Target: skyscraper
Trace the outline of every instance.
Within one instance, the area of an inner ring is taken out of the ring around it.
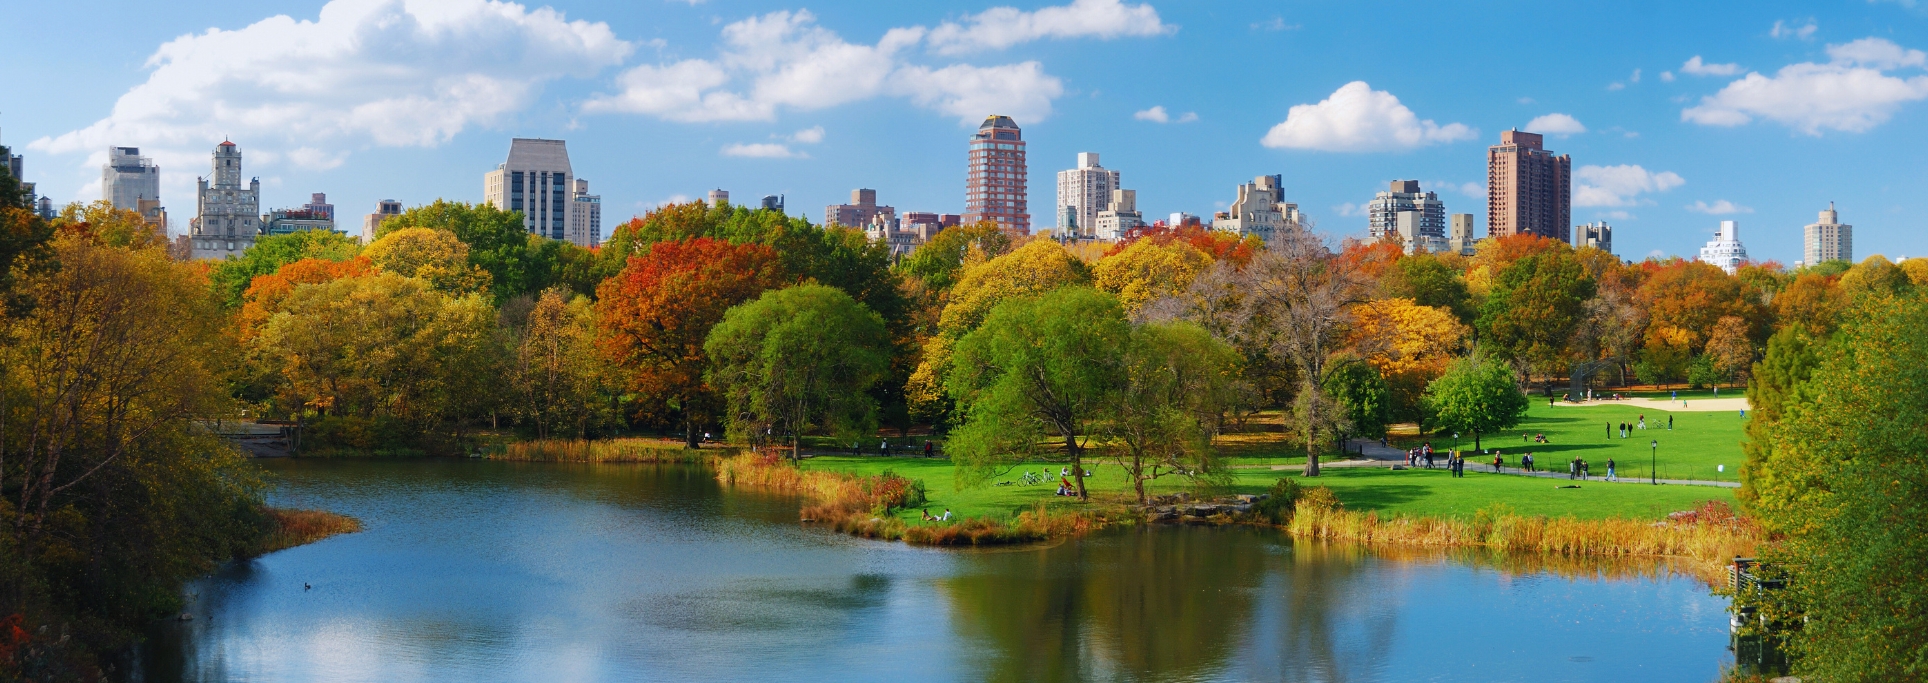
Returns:
[[[552,239],[563,240],[570,238],[569,221],[574,178],[564,140],[513,138],[507,161],[485,175],[485,202],[505,211],[519,211],[523,213],[525,227],[529,232]],[[579,246],[590,246],[579,241]]]
[[[969,224],[990,220],[1016,235],[1030,234],[1030,218],[1028,213],[1026,148],[1019,128],[1009,116],[993,115],[987,117],[970,142],[964,222]]]
[[[1831,201],[1829,209],[1819,212],[1818,222],[1804,227],[1804,264],[1811,265],[1832,260],[1840,260],[1852,262],[1852,225],[1839,224],[1835,205]]]
[[[1093,230],[1098,239],[1116,241],[1124,238],[1127,232],[1144,225],[1141,213],[1137,210],[1134,190],[1114,189],[1104,209],[1097,214]]]
[[[1574,244],[1575,248],[1593,247],[1612,254],[1612,227],[1603,221],[1597,223],[1583,224],[1575,228],[1574,237]]]
[[[1503,132],[1501,144],[1488,148],[1489,176],[1488,186],[1489,204],[1488,234],[1491,238],[1529,233],[1570,243],[1571,191],[1571,157],[1566,155],[1556,156],[1544,149],[1542,135],[1513,130]]]
[[[1253,182],[1239,185],[1236,199],[1227,211],[1215,213],[1212,228],[1237,233],[1242,236],[1254,236],[1269,242],[1277,232],[1288,226],[1302,226],[1302,218],[1295,204],[1283,201],[1282,176],[1278,175],[1258,176]]]
[[[1738,238],[1738,221],[1727,220],[1720,222],[1720,228],[1715,238],[1702,247],[1697,260],[1719,267],[1731,275],[1748,259],[1746,251]]]
[[[222,259],[235,257],[252,246],[259,232],[260,183],[258,178],[252,179],[246,188],[241,187],[242,155],[235,143],[224,141],[215,148],[212,157],[212,182],[207,178],[198,178],[197,213],[190,226],[193,259]]]
[[[1376,239],[1388,234],[1399,234],[1407,254],[1422,250],[1431,253],[1447,251],[1447,220],[1445,207],[1434,192],[1422,192],[1417,180],[1396,180],[1391,183],[1390,191],[1380,191],[1368,205],[1369,234]]]
[[[579,178],[574,181],[571,197],[571,215],[569,219],[569,241],[580,246],[590,247],[599,246],[601,236],[600,223],[601,215],[600,196],[589,194],[587,181]]]
[[[1099,163],[1099,153],[1085,152],[1077,154],[1077,168],[1057,172],[1057,184],[1056,215],[1058,219],[1057,234],[1062,237],[1076,236],[1089,238],[1095,234],[1098,213],[1106,207],[1112,196],[1112,192],[1121,188],[1119,171],[1103,168]]]
[[[116,208],[139,211],[141,199],[159,201],[158,168],[151,159],[140,155],[138,147],[109,147],[109,160],[102,168],[102,199],[111,203]]]

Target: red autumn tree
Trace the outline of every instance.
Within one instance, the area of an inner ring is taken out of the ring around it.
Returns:
[[[712,237],[654,243],[645,254],[630,256],[623,271],[599,285],[597,305],[601,352],[624,373],[623,382],[635,396],[638,418],[681,423],[687,445],[697,448],[699,427],[713,420],[720,400],[703,380],[705,366],[704,343],[711,330],[729,308],[793,280],[778,266],[778,254],[771,247],[755,244],[733,244]]]

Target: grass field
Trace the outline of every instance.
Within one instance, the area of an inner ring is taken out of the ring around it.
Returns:
[[[1692,486],[1654,486],[1583,481],[1580,489],[1559,489],[1568,481],[1485,474],[1470,468],[1466,477],[1454,479],[1441,470],[1394,471],[1376,468],[1327,469],[1322,477],[1300,480],[1302,484],[1331,487],[1348,509],[1417,516],[1466,517],[1498,502],[1521,514],[1553,517],[1659,519],[1669,512],[1690,509],[1705,499],[1733,503],[1732,489]],[[935,515],[947,508],[960,517],[1001,517],[1039,505],[1072,508],[1081,504],[1073,499],[1054,496],[1056,485],[957,487],[950,462],[940,459],[860,457],[811,457],[803,467],[866,474],[888,471],[925,482],[929,509]],[[1266,490],[1280,477],[1300,477],[1297,469],[1246,468],[1235,470],[1234,492],[1257,493]],[[1085,481],[1095,496],[1120,500],[1129,495],[1128,482],[1115,465],[1091,467],[1095,475]],[[1184,479],[1165,478],[1147,487],[1161,494],[1185,489]],[[1030,470],[1048,469],[1054,481],[1061,464],[1029,465]],[[900,513],[907,520],[919,519],[917,510]]]
[[[1596,475],[1605,475],[1607,460],[1613,459],[1622,478],[1648,478],[1651,442],[1660,444],[1654,452],[1659,478],[1734,481],[1743,456],[1740,446],[1745,420],[1736,412],[1669,412],[1624,405],[1548,406],[1541,397],[1530,405],[1528,417],[1519,427],[1496,435],[1482,435],[1482,447],[1500,450],[1509,466],[1516,466],[1522,453],[1533,452],[1537,468],[1564,471],[1571,458],[1584,458]],[[1636,423],[1643,414],[1649,428],[1633,430],[1630,437],[1620,438],[1611,426],[1621,422]],[[1450,449],[1454,443],[1451,433],[1429,435],[1436,450]],[[1413,437],[1395,438],[1395,446],[1409,447],[1421,441]],[[1471,435],[1461,435],[1459,446],[1471,451]],[[1550,443],[1531,443],[1530,435],[1545,434]],[[1482,464],[1491,458],[1467,457]],[[1668,417],[1673,417],[1673,429],[1668,429]],[[1695,392],[1695,399],[1711,392]]]

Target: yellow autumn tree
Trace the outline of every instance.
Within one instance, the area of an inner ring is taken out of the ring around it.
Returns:
[[[440,229],[414,227],[392,231],[369,245],[363,253],[380,270],[425,281],[439,291],[461,294],[487,290],[491,282],[489,273],[469,263],[469,247],[452,232]]]
[[[1445,372],[1471,333],[1448,309],[1421,305],[1408,298],[1390,298],[1371,301],[1353,306],[1349,343],[1388,382],[1394,420],[1415,421],[1420,419],[1421,398],[1427,385]]]
[[[1185,291],[1213,262],[1210,256],[1188,243],[1175,241],[1158,244],[1151,240],[1139,240],[1120,252],[1099,261],[1092,270],[1095,283],[1100,289],[1117,295],[1128,315],[1137,313],[1143,306],[1160,298]]]

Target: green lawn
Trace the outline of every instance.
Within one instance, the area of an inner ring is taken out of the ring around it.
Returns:
[[[1323,476],[1300,483],[1331,487],[1348,509],[1430,516],[1467,516],[1494,503],[1505,503],[1521,514],[1590,518],[1620,517],[1655,520],[1672,511],[1688,509],[1705,500],[1733,501],[1732,489],[1688,486],[1656,486],[1582,481],[1580,489],[1560,489],[1567,481],[1479,473],[1472,467],[1465,478],[1453,479],[1442,470],[1393,471],[1379,468],[1327,469]],[[948,508],[958,515],[1002,517],[1043,502],[1051,506],[1077,506],[1076,500],[1054,496],[1055,485],[1019,486],[988,486],[959,490],[949,461],[938,459],[859,457],[817,457],[804,461],[804,467],[875,475],[887,470],[926,483],[930,511],[936,515]],[[1299,477],[1297,466],[1287,470],[1248,468],[1235,470],[1234,491],[1255,493],[1267,490],[1278,477]],[[1094,477],[1087,479],[1087,487],[1099,494],[1125,494],[1130,487],[1116,465],[1093,466]],[[1184,481],[1175,477],[1154,481],[1153,491],[1168,492],[1184,489]],[[1029,469],[1048,468],[1054,479],[1062,464],[1036,464]],[[916,510],[901,514],[907,520],[919,519]]]
[[[1550,407],[1538,396],[1521,426],[1497,435],[1482,435],[1482,445],[1488,450],[1499,449],[1510,467],[1516,466],[1522,453],[1533,452],[1538,467],[1562,472],[1573,457],[1585,458],[1595,474],[1604,475],[1607,459],[1614,459],[1622,478],[1647,478],[1651,450],[1661,478],[1734,481],[1743,456],[1740,446],[1745,420],[1735,412],[1672,412],[1622,405],[1562,406]],[[1608,425],[1637,422],[1641,414],[1646,417],[1648,429],[1635,429],[1629,438],[1621,438]],[[1436,450],[1450,449],[1454,442],[1451,433],[1430,435]],[[1545,434],[1550,443],[1538,445],[1522,435]],[[1459,446],[1471,451],[1471,435],[1461,435]],[[1411,446],[1414,439],[1398,439],[1396,445]],[[1468,454],[1469,460],[1491,461]],[[1667,422],[1671,415],[1675,423],[1670,431]],[[1659,448],[1650,450],[1650,443],[1658,441]]]

